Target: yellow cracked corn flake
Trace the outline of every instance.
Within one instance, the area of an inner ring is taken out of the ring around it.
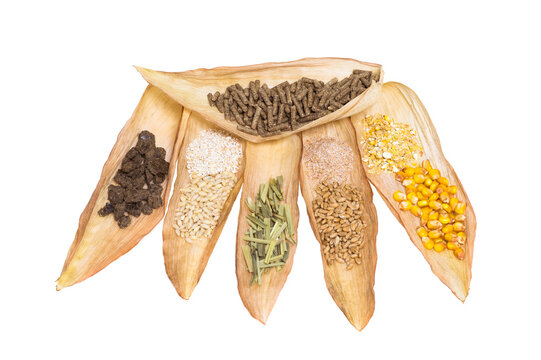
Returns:
[[[422,156],[423,150],[416,133],[414,129],[407,124],[397,122],[386,115],[377,114],[363,118],[364,128],[364,140],[360,142],[362,149],[363,161],[368,164],[369,173],[396,172],[405,166],[410,166],[415,165]]]

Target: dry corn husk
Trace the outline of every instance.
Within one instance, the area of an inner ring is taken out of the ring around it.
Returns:
[[[352,115],[371,105],[378,97],[381,91],[381,86],[383,75],[380,65],[358,61],[353,59],[331,58],[308,58],[295,61],[279,63],[267,63],[255,65],[238,67],[222,67],[211,69],[200,69],[182,72],[172,73],[157,71],[136,67],[143,77],[151,84],[161,89],[171,97],[187,108],[199,113],[210,122],[242,138],[255,143],[286,137],[290,135],[316,126]],[[224,92],[228,86],[237,83],[245,87],[252,81],[258,79],[272,87],[286,80],[292,82],[304,77],[310,77],[324,81],[328,81],[335,77],[342,78],[350,75],[353,69],[369,70],[379,74],[379,82],[373,82],[371,87],[341,108],[294,131],[288,131],[272,137],[262,137],[249,134],[237,130],[237,124],[224,119],[224,115],[208,104],[207,96],[209,92],[213,93],[217,91]]]
[[[283,182],[282,191],[285,203],[290,205],[293,224],[295,231],[294,239],[297,243],[297,228],[299,216],[297,201],[299,181],[298,168],[301,150],[301,141],[299,135],[292,135],[282,139],[256,144],[247,142],[246,147],[246,165],[244,173],[244,183],[240,203],[239,219],[237,232],[236,255],[236,270],[239,294],[245,306],[252,316],[261,322],[265,324],[292,267],[297,245],[291,245],[288,258],[283,268],[279,272],[274,268],[261,276],[261,285],[255,284],[250,285],[252,274],[247,271],[245,260],[242,251],[242,247],[245,243],[243,237],[248,228],[246,217],[250,212],[247,205],[247,197],[255,198],[261,184],[266,183],[271,177],[283,176]]]
[[[353,266],[351,270],[346,270],[346,265],[336,262],[329,265],[321,251],[325,280],[328,290],[335,302],[355,328],[360,331],[365,327],[374,312],[375,302],[373,289],[375,278],[375,272],[377,257],[376,246],[377,224],[377,217],[376,210],[372,201],[372,192],[370,186],[360,162],[360,157],[357,149],[355,131],[348,118],[333,122],[302,132],[303,145],[318,138],[328,137],[343,141],[351,147],[354,153],[353,170],[349,178],[349,183],[357,187],[362,195],[361,207],[363,214],[362,220],[367,226],[364,231],[363,247],[361,251],[362,264]],[[311,201],[316,197],[315,190],[318,184],[313,181],[307,174],[305,162],[301,161],[300,181],[302,194],[306,203],[309,220],[317,240],[321,241]]]
[[[183,127],[181,123],[182,107],[157,88],[152,86],[148,86],[132,116],[122,129],[105,165],[95,191],[80,218],[77,233],[68,253],[61,275],[57,282],[57,290],[73,285],[95,274],[112,262],[130,250],[148,233],[154,228],[164,215],[169,192],[172,184],[177,156],[183,134]],[[153,211],[151,215],[142,215],[138,218],[132,217],[132,222],[128,228],[120,229],[112,216],[101,217],[96,213],[108,201],[108,188],[125,155],[130,148],[136,144],[138,134],[143,130],[148,130],[156,136],[156,145],[162,147],[166,150],[166,160],[171,163],[168,176],[163,185],[164,189],[162,195],[165,204],[160,208]]]
[[[209,129],[216,129],[217,127],[203,119],[200,115],[185,109],[184,116],[188,124],[182,147],[180,151],[176,179],[169,207],[164,221],[163,234],[163,249],[166,272],[181,298],[189,299],[205,268],[211,254],[224,226],[232,206],[242,185],[244,166],[244,157],[241,159],[239,169],[236,175],[237,181],[224,205],[218,222],[210,238],[203,238],[190,243],[176,234],[173,226],[176,210],[181,194],[180,189],[184,188],[189,182],[190,178],[186,164],[186,154],[188,146],[202,131]],[[244,151],[245,146],[244,141],[241,142]]]
[[[352,117],[352,121],[356,129],[359,140],[364,132],[362,120],[365,116],[377,113],[387,114],[396,121],[409,124],[416,130],[424,149],[424,158],[429,159],[433,167],[439,169],[442,175],[448,178],[451,184],[455,184],[458,188],[457,197],[467,203],[466,216],[466,233],[467,237],[464,260],[458,260],[451,252],[446,250],[441,253],[425,249],[416,231],[420,220],[409,212],[399,210],[397,202],[393,200],[393,193],[398,190],[403,191],[403,186],[395,180],[394,174],[384,173],[379,175],[367,173],[369,180],[376,188],[388,206],[406,230],[412,241],[426,259],[435,275],[463,302],[467,296],[471,278],[471,268],[476,227],[476,218],[471,204],[460,181],[453,168],[443,154],[437,133],[425,108],[415,93],[407,87],[399,83],[391,82],[383,85],[382,96],[373,106]]]

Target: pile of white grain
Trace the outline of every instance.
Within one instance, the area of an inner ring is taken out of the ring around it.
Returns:
[[[175,216],[174,228],[177,235],[189,243],[199,240],[205,240],[211,237],[219,219],[224,205],[237,181],[236,174],[238,172],[242,155],[242,146],[236,139],[221,132],[212,130],[204,130],[188,146],[186,154],[187,169],[191,179],[186,186],[180,190],[180,197]]]

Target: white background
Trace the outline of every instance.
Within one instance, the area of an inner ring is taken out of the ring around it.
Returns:
[[[539,107],[540,101],[539,10],[530,2],[469,1],[435,2],[343,2],[335,0],[319,4],[315,1],[300,5],[293,1],[248,2],[240,6],[231,1],[124,3],[92,1],[85,6],[66,1],[2,2],[0,6],[0,151],[1,157],[0,254],[0,359],[70,358],[85,359],[232,358],[271,359],[290,358],[436,359],[499,358],[539,358],[540,289],[540,249],[539,222],[540,192]],[[298,249],[293,269],[266,326],[253,319],[244,308],[237,293],[234,266],[234,248],[238,203],[234,207],[198,287],[189,301],[180,300],[165,274],[161,246],[161,224],[129,253],[87,281],[57,293],[55,283],[75,233],[79,216],[92,192],[118,132],[133,111],[146,85],[131,64],[169,71],[292,60],[309,56],[349,57],[383,64],[386,80],[403,82],[415,90],[425,104],[439,133],[445,154],[457,171],[475,209],[478,225],[470,295],[463,305],[437,278],[376,193],[375,200],[379,219],[376,310],[368,326],[359,334],[335,305],[325,287],[318,246],[309,227],[302,198]]]

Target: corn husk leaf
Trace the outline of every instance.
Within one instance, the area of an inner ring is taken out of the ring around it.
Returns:
[[[343,141],[351,147],[354,153],[353,169],[348,182],[357,187],[362,195],[361,209],[363,214],[362,220],[367,226],[364,230],[364,246],[361,250],[362,263],[358,265],[354,264],[352,269],[346,271],[346,265],[335,262],[330,266],[321,251],[325,280],[328,290],[335,302],[353,326],[360,331],[366,326],[374,311],[375,301],[373,288],[375,279],[375,271],[377,259],[376,245],[377,227],[377,214],[372,199],[372,190],[360,162],[360,156],[357,149],[355,131],[349,119],[342,119],[301,133],[303,144],[321,138],[328,137]],[[301,160],[301,191],[307,207],[308,216],[316,239],[321,242],[313,209],[312,202],[316,196],[315,190],[318,185],[307,174],[304,162]]]
[[[242,176],[244,169],[244,156],[240,162],[239,170],[236,175],[237,181],[224,205],[216,226],[210,238],[203,238],[190,243],[177,235],[172,225],[175,221],[175,214],[181,194],[180,190],[188,184],[190,179],[187,168],[186,157],[188,145],[203,131],[209,129],[217,129],[217,127],[203,119],[199,114],[186,110],[187,130],[179,156],[177,175],[169,207],[164,221],[163,234],[163,249],[165,266],[168,277],[181,297],[187,300],[191,295],[201,276],[208,262],[210,256],[215,246],[242,184]],[[240,139],[241,145],[245,148],[244,140]]]
[[[116,142],[103,168],[99,182],[89,202],[80,217],[78,230],[69,251],[60,277],[57,281],[57,290],[73,285],[95,274],[112,262],[130,250],[147,234],[157,225],[164,216],[168,197],[174,175],[176,161],[183,135],[183,128],[181,124],[182,107],[157,88],[152,86],[148,86],[132,116],[125,125],[119,134]],[[112,215],[100,217],[97,212],[108,200],[108,188],[127,151],[136,144],[138,134],[143,130],[147,130],[153,133],[156,139],[156,146],[163,147],[166,151],[166,160],[170,162],[168,177],[162,185],[164,189],[162,195],[164,205],[148,215],[143,214],[137,218],[132,217],[132,221],[128,228],[120,230]]]
[[[395,121],[410,124],[416,131],[424,149],[424,158],[429,159],[433,167],[439,169],[442,175],[448,178],[451,184],[455,184],[458,189],[457,197],[467,203],[466,216],[466,233],[467,237],[464,260],[459,260],[449,251],[438,253],[424,248],[416,231],[419,226],[419,219],[410,213],[399,210],[397,202],[391,197],[396,190],[404,191],[403,186],[395,180],[394,174],[386,173],[378,175],[369,173],[366,168],[368,178],[378,191],[389,208],[406,230],[411,240],[423,255],[434,273],[460,300],[464,301],[468,294],[471,278],[471,268],[476,227],[476,219],[472,206],[460,181],[452,166],[444,156],[436,130],[425,108],[415,93],[407,87],[399,83],[392,82],[384,84],[381,98],[371,107],[351,118],[356,130],[358,139],[361,140],[364,132],[362,119],[367,115],[378,113],[390,115]]]
[[[140,67],[135,67],[147,81],[161,89],[178,102],[193,111],[197,112],[210,122],[240,137],[252,142],[263,142],[285,137],[316,126],[352,115],[371,105],[378,97],[381,91],[381,86],[383,75],[381,65],[357,61],[353,59],[331,58],[308,58],[295,61],[279,63],[268,63],[238,67],[220,67],[212,69],[200,69],[175,73],[156,71]],[[223,93],[228,86],[237,83],[244,87],[248,86],[250,81],[258,79],[272,87],[285,81],[293,82],[303,77],[315,78],[326,82],[335,77],[340,79],[350,75],[353,69],[373,71],[379,75],[377,82],[373,81],[372,85],[364,92],[336,111],[312,122],[294,131],[287,131],[275,136],[264,137],[248,134],[238,130],[236,122],[225,120],[223,114],[208,104],[207,94],[219,91]]]
[[[292,238],[297,241],[297,228],[299,217],[297,201],[299,181],[298,170],[301,148],[301,143],[299,135],[292,135],[283,139],[256,144],[247,142],[246,147],[246,167],[244,173],[244,183],[241,197],[236,248],[236,270],[239,294],[245,306],[252,316],[261,322],[266,323],[267,319],[292,268],[296,245],[290,245],[288,257],[280,271],[273,268],[261,275],[261,285],[255,283],[250,286],[252,275],[246,268],[242,247],[247,242],[243,239],[248,228],[246,217],[250,212],[247,203],[247,197],[255,198],[261,184],[268,182],[270,178],[275,178],[282,174],[283,178],[282,192],[285,202],[290,205],[292,222],[295,234]]]

